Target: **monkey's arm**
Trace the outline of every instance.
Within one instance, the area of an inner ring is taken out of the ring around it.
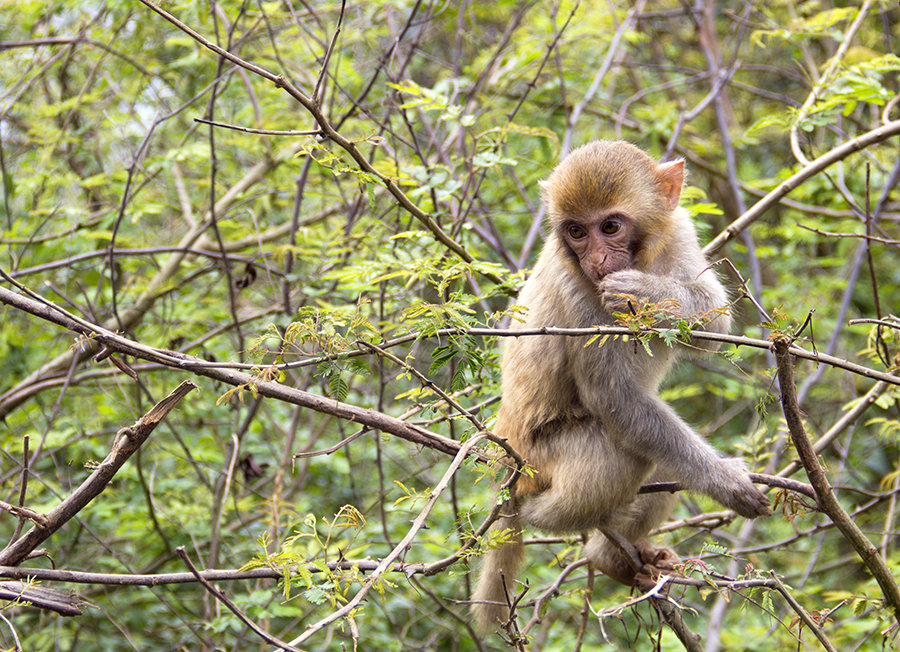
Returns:
[[[645,388],[630,380],[619,378],[617,383],[607,383],[596,372],[589,387],[580,387],[583,396],[602,422],[605,430],[617,445],[632,455],[653,461],[658,467],[668,470],[689,488],[708,495],[723,505],[748,518],[753,518],[770,513],[768,500],[750,481],[747,468],[741,460],[734,458],[725,458],[679,417],[671,407]]]
[[[598,291],[603,305],[611,312],[621,312],[627,309],[627,299],[620,295],[631,295],[639,299],[655,303],[671,300],[677,303],[676,311],[679,317],[686,318],[701,316],[709,316],[709,321],[704,328],[718,332],[727,332],[730,327],[730,318],[726,312],[716,313],[717,309],[727,308],[727,296],[724,289],[715,277],[712,271],[706,270],[695,280],[676,280],[669,276],[663,276],[631,269],[613,273],[604,278],[598,285]]]

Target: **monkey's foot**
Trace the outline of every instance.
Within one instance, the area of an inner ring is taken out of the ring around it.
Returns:
[[[669,548],[659,548],[653,545],[645,538],[640,538],[632,543],[612,531],[592,537],[585,549],[585,553],[592,565],[612,579],[630,587],[636,585],[645,590],[654,586],[662,573],[672,572],[681,560],[675,552]]]
[[[637,540],[634,544],[644,565],[634,576],[634,583],[642,590],[648,590],[656,585],[661,574],[674,572],[681,559],[671,548],[657,548],[643,538]]]

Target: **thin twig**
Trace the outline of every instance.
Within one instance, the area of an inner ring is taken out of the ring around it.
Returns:
[[[532,614],[529,620],[521,630],[521,635],[526,636],[534,626],[540,622],[541,612],[545,603],[558,594],[561,585],[570,574],[581,567],[588,566],[589,562],[586,558],[575,561],[567,565],[557,576],[553,583],[534,600]]]
[[[192,562],[183,547],[177,547],[176,552],[199,583],[213,596],[230,610],[249,628],[266,642],[288,652],[302,652],[301,650],[286,643],[265,631],[248,617],[220,590],[203,577],[201,573]]]
[[[448,404],[469,420],[478,431],[486,430],[484,424],[473,414],[456,401],[451,395],[444,391],[435,383],[419,371],[396,356],[373,343],[361,340],[356,343],[360,346],[367,348],[390,360],[400,366],[443,399]]]
[[[276,136],[300,136],[307,135],[312,136],[320,134],[321,130],[316,129],[310,130],[274,130],[268,129],[252,128],[229,124],[195,117],[193,119],[195,122],[245,133]]]
[[[438,483],[430,492],[425,505],[404,537],[380,563],[363,584],[359,591],[342,607],[323,619],[307,627],[305,632],[291,641],[288,645],[297,645],[307,640],[326,626],[350,614],[362,601],[375,584],[401,554],[405,554],[419,531],[425,524],[426,519],[442,493],[449,485],[450,481],[472,449],[484,436],[476,435],[460,446],[459,451]]]

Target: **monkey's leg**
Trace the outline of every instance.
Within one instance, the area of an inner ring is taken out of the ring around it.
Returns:
[[[667,493],[656,493],[638,495],[634,501],[613,512],[603,527],[629,542],[637,549],[641,564],[652,575],[654,570],[671,570],[680,560],[676,553],[668,548],[659,548],[654,546],[644,537],[652,529],[668,517],[677,498],[675,495]],[[586,555],[592,564],[611,578],[629,586],[635,585],[636,573],[632,562],[619,546],[602,533],[596,533],[589,541],[585,550]],[[663,482],[672,480],[670,475],[657,471],[646,481],[651,482]]]
[[[545,433],[536,438],[527,459],[539,470],[539,476],[548,487],[539,493],[526,497],[521,507],[521,514],[524,521],[539,528],[555,532],[566,532],[592,530],[606,523],[610,514],[632,501],[639,487],[652,468],[651,463],[635,455],[623,455],[605,435],[598,419],[588,417],[578,421],[559,424],[552,433]]]

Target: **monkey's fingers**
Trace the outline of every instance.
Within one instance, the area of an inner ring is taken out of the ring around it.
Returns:
[[[737,492],[733,496],[735,501],[725,505],[746,518],[756,518],[762,516],[766,516],[772,514],[769,499],[748,481],[748,486]]]
[[[735,458],[724,458],[719,460],[715,471],[707,485],[709,495],[724,506],[734,511],[745,518],[754,518],[771,514],[769,500],[753,483],[750,479],[747,468],[742,460]]]

